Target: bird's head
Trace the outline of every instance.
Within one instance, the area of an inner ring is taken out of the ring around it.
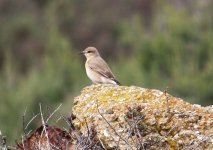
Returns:
[[[87,59],[97,56],[99,56],[99,54],[98,50],[94,47],[88,47],[83,51],[80,53],[84,54]]]

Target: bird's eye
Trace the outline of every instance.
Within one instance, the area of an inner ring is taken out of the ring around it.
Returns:
[[[91,53],[91,51],[87,51],[87,53]]]

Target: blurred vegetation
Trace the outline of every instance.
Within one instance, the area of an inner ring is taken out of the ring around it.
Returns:
[[[27,109],[28,119],[31,113],[39,112],[38,102],[40,102],[45,106],[56,107],[59,103],[63,103],[63,113],[68,115],[71,110],[73,97],[79,94],[81,89],[85,86],[91,84],[84,71],[84,58],[77,53],[88,46],[93,46],[97,47],[102,55],[110,65],[118,80],[124,85],[135,85],[143,87],[165,90],[168,85],[170,93],[191,102],[206,105],[213,104],[213,11],[212,7],[213,3],[211,0],[183,0],[161,1],[137,0],[133,2],[129,0],[105,1],[62,0],[58,1],[38,0],[23,0],[19,1],[7,0],[0,1],[0,96],[0,129],[8,138],[9,142],[19,139],[22,132],[22,116]],[[38,124],[38,120],[32,123],[32,127]]]

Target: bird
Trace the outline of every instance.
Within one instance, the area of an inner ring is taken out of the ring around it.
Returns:
[[[121,85],[119,81],[116,80],[114,75],[113,74],[111,70],[107,64],[104,60],[100,55],[98,51],[95,47],[87,47],[84,51],[80,52],[85,55],[86,59],[85,65],[86,73],[89,78],[93,83],[98,84],[110,84]]]

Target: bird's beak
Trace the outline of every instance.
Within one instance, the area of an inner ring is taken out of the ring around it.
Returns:
[[[85,54],[85,52],[83,51],[81,52],[78,53],[80,54]]]

